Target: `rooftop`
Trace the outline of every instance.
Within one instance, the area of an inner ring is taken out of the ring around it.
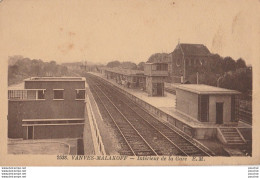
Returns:
[[[177,45],[176,49],[179,49],[179,46],[185,55],[200,56],[207,56],[211,54],[207,47],[205,45],[201,44],[191,44],[185,43],[181,43]]]
[[[24,80],[25,81],[85,81],[85,78],[81,77],[33,77],[29,78]]]
[[[202,84],[183,84],[179,85],[175,88],[183,90],[188,91],[199,94],[240,94],[240,92],[233,90],[226,89],[222,88],[216,87],[211,86]]]
[[[141,70],[137,70],[127,69],[117,67],[111,68],[110,68],[107,67],[102,69],[106,69],[104,70],[108,71],[124,75],[143,75],[144,73],[145,72]]]
[[[158,61],[154,62],[146,62],[145,64],[151,65],[156,64],[168,64],[168,62]]]

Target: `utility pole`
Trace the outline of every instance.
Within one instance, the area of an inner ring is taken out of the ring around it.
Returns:
[[[199,84],[199,73],[197,71],[197,84]]]
[[[86,72],[86,65],[87,63],[85,58],[84,63],[84,67]]]
[[[183,75],[183,79],[185,82],[186,74],[186,64],[184,54],[183,52],[183,56],[184,66],[183,72],[184,71]]]
[[[84,69],[86,72],[86,63],[87,65],[85,53],[84,54],[84,62],[83,67],[84,65]]]
[[[181,47],[180,43],[180,39],[178,37],[178,44],[183,56],[182,58],[183,60],[183,79],[182,80],[184,84],[186,77],[186,65],[184,53]]]

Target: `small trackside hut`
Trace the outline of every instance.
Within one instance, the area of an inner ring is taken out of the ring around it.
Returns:
[[[24,80],[24,87],[19,90],[8,90],[8,137],[11,138],[36,139],[65,138],[77,138],[82,136],[84,125],[85,99],[85,78],[77,77],[33,77],[28,79]]]
[[[164,83],[168,74],[168,64],[163,62],[156,62],[154,63],[145,63],[144,70],[144,74],[146,77],[146,90],[148,94],[148,96],[164,96]]]
[[[179,85],[176,89],[176,107],[177,111],[190,118],[202,122],[206,122],[214,124],[218,124],[233,125],[238,123],[238,105],[239,103],[238,98],[239,92],[232,90],[221,88],[200,84],[185,84]]]

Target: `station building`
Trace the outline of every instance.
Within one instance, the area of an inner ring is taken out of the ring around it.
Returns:
[[[113,79],[119,84],[124,86],[128,88],[132,88],[141,89],[145,90],[146,84],[145,85],[146,79],[145,81],[144,71],[139,70],[135,70],[119,68],[112,68],[104,67],[102,68],[101,69],[101,73],[105,75],[107,79]]]
[[[181,84],[176,89],[176,110],[186,116],[194,120],[202,122],[206,122],[214,124],[224,124],[226,125],[238,123],[238,111],[239,103],[238,98],[239,92],[232,90],[205,85],[199,84]]]
[[[146,78],[146,90],[148,94],[148,96],[164,96],[164,84],[165,80],[168,75],[168,64],[164,62],[156,62],[152,63],[145,63],[144,70],[144,74]]]
[[[84,123],[85,101],[85,79],[78,77],[34,77],[24,80],[24,86],[22,89],[8,90],[8,137],[11,138],[36,139],[59,138],[77,138],[81,136],[83,132]]]

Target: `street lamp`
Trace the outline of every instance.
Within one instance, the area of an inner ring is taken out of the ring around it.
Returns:
[[[225,71],[224,75],[220,76],[217,80],[217,87],[219,87],[219,80],[223,78],[226,74],[226,73]]]

